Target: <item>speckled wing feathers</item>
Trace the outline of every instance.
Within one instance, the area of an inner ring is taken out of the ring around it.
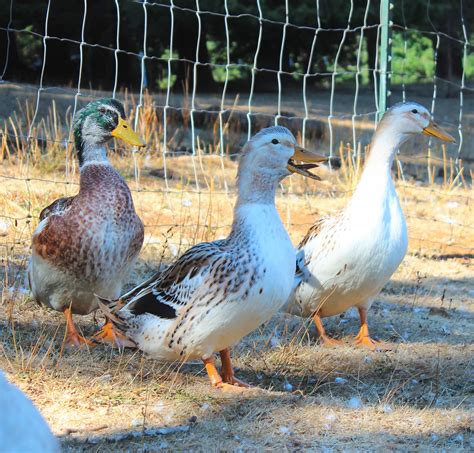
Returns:
[[[41,221],[54,214],[60,215],[67,211],[70,207],[72,203],[76,196],[66,197],[58,199],[42,210],[39,216],[39,220]]]
[[[327,217],[322,217],[315,221],[315,222],[309,229],[304,238],[303,238],[298,246],[298,249],[302,249],[305,245],[320,233],[323,228],[324,224],[327,219]]]
[[[117,171],[108,165],[88,165],[81,173],[80,190],[77,196],[59,199],[43,210],[41,214],[41,221],[32,238],[32,257],[29,276],[35,298],[45,304],[59,311],[72,302],[73,313],[86,314],[97,307],[94,292],[104,297],[118,297],[123,280],[130,270],[142,246],[144,234],[143,224],[135,212],[130,191],[126,183]]]
[[[298,246],[298,249],[303,249],[310,242],[318,236],[324,236],[323,240],[326,247],[333,248],[335,244],[334,240],[336,233],[346,226],[344,211],[339,211],[330,216],[325,216],[316,220]],[[312,258],[308,254],[305,258],[306,264]]]
[[[298,250],[305,250],[304,262],[307,267],[315,257],[316,259],[315,252],[318,256],[332,252],[336,248],[337,242],[338,234],[347,227],[344,215],[344,211],[340,211],[331,216],[325,216],[316,220],[298,246]],[[320,245],[319,248],[314,248],[311,244],[311,242],[316,239]]]
[[[126,308],[134,315],[149,313],[164,319],[171,319],[178,316],[178,309],[189,302],[192,294],[204,278],[209,275],[209,271],[219,266],[218,261],[225,261],[227,257],[221,246],[223,241],[217,241],[212,243],[202,243],[191,248],[178,259],[176,263],[163,272],[158,278],[147,287],[140,286],[141,290],[137,293],[133,289],[129,294]]]

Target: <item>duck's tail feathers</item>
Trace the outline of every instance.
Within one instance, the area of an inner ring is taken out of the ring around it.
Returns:
[[[120,309],[126,304],[120,299],[114,300],[110,300],[102,297],[96,294],[98,301],[98,307],[100,311],[104,314],[104,316],[118,326],[125,326],[125,321],[121,317],[119,313]]]

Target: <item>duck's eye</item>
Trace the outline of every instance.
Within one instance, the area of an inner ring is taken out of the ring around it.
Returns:
[[[99,108],[99,112],[102,114],[105,114],[106,113],[106,109],[104,107],[100,107],[102,108]]]
[[[279,142],[277,139],[272,139],[272,142],[271,143],[275,145],[280,143]]]
[[[418,114],[418,110],[417,109],[413,109],[411,112],[415,114]]]

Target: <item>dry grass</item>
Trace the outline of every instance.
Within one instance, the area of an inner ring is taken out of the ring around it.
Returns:
[[[472,448],[472,394],[474,295],[473,245],[474,239],[472,188],[446,165],[446,183],[426,186],[400,181],[398,191],[408,220],[410,239],[409,254],[370,312],[373,335],[394,344],[393,352],[373,353],[347,346],[329,350],[319,345],[311,323],[283,313],[236,345],[233,355],[239,376],[260,388],[243,395],[226,395],[211,389],[200,364],[161,364],[132,351],[119,352],[100,347],[93,350],[61,351],[64,329],[62,316],[35,305],[26,293],[24,280],[30,240],[40,209],[58,197],[76,193],[78,176],[71,158],[68,178],[64,178],[64,148],[31,149],[28,165],[22,144],[3,153],[0,190],[0,250],[3,281],[0,310],[0,368],[34,400],[68,451],[141,451],[168,448],[184,450],[313,449],[329,448],[350,450],[375,449],[411,450]],[[187,156],[167,158],[168,182],[163,179],[164,158],[153,155],[114,155],[113,163],[129,181],[139,214],[147,225],[145,245],[130,284],[136,283],[194,243],[224,236],[229,230],[233,203],[236,162],[211,153],[199,153],[194,157]],[[356,180],[360,159],[347,160],[348,149],[340,148],[344,166],[340,172],[319,171],[326,179],[320,185],[294,177],[286,180],[277,201],[281,216],[296,244],[315,218],[343,206]],[[357,330],[358,318],[351,312],[325,322],[331,334],[349,339]],[[152,111],[147,112],[150,127],[143,131],[153,143],[161,139]],[[89,335],[99,322],[92,316],[78,318],[78,325]],[[146,431],[164,427],[173,428],[167,431]]]

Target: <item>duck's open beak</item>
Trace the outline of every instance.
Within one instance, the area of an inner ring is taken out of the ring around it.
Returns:
[[[455,138],[448,133],[435,123],[432,121],[430,121],[429,125],[423,129],[423,134],[435,137],[443,141],[452,143],[456,143],[456,142]]]
[[[128,122],[121,118],[119,118],[119,123],[117,127],[113,130],[111,134],[115,137],[120,139],[131,145],[139,147],[145,146],[145,142],[141,138],[131,127]]]
[[[317,180],[321,180],[320,177],[308,171],[319,166],[315,163],[324,162],[329,159],[325,156],[305,149],[298,145],[295,145],[295,151],[292,157],[289,159],[287,167],[290,172],[299,174],[306,177]],[[300,164],[296,164],[294,160],[300,161],[306,163]]]

